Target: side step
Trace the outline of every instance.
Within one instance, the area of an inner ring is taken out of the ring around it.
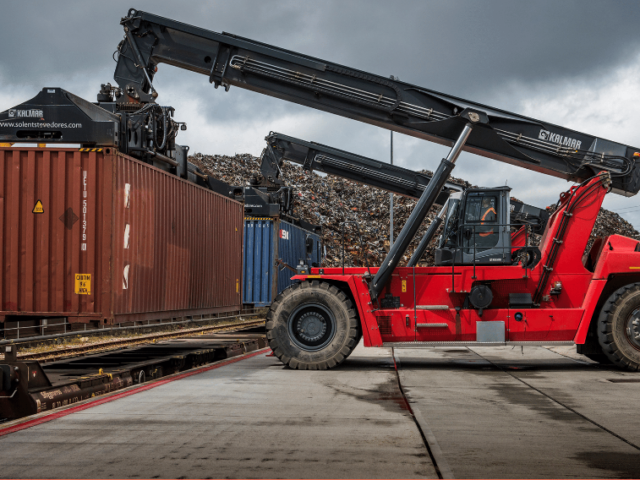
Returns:
[[[562,346],[564,345],[571,346],[576,344],[572,341],[541,341],[513,342],[509,341],[505,342],[477,342],[455,341],[445,341],[419,342],[387,342],[383,343],[382,347],[407,348],[438,347],[445,346],[460,346],[464,347],[495,346]]]

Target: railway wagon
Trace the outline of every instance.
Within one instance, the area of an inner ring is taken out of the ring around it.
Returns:
[[[95,149],[37,148],[17,146],[0,149],[0,263],[3,267],[0,277],[0,328],[6,339],[22,335],[60,333],[52,325],[63,325],[65,331],[89,329],[106,325],[141,322],[241,311],[243,211],[242,204],[120,153],[113,148]]]

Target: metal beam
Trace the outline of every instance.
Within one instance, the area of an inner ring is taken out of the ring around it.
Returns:
[[[490,127],[475,133],[464,147],[466,151],[549,175],[581,183],[603,169],[612,172],[613,192],[628,196],[635,195],[640,189],[640,169],[632,156],[640,149],[503,110],[480,104],[404,82],[365,72],[226,33],[218,33],[131,9],[122,22],[128,37],[120,44],[115,79],[126,94],[119,101],[151,100],[153,92],[151,84],[157,64],[165,63],[205,75],[216,86],[243,88],[449,146],[453,144],[457,136],[456,119],[464,109],[483,111],[490,117]],[[137,64],[137,58],[142,58],[144,65]]]

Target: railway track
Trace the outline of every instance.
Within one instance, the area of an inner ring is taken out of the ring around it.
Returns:
[[[91,354],[157,342],[159,340],[164,340],[182,337],[193,336],[204,333],[227,332],[238,330],[240,328],[246,328],[257,327],[263,325],[265,321],[264,319],[249,321],[243,321],[230,324],[220,325],[213,325],[168,332],[162,332],[139,336],[132,338],[121,338],[82,345],[72,346],[67,346],[63,348],[41,352],[35,352],[18,354],[18,360],[35,360],[44,363]]]
[[[0,423],[77,403],[98,396],[181,372],[185,372],[209,364],[257,351],[267,346],[265,334],[255,328],[264,325],[265,320],[260,318],[167,332],[158,332],[133,338],[119,338],[87,345],[80,345],[53,351],[27,353],[17,356],[13,347],[6,347],[5,359],[0,362],[3,375],[8,373],[9,387],[5,388],[7,395],[0,396]]]

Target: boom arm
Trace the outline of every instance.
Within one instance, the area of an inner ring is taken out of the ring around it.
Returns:
[[[261,178],[256,179],[262,186],[273,187],[280,187],[282,183],[279,177],[282,161],[287,160],[302,165],[305,170],[310,172],[315,170],[345,178],[360,183],[389,191],[393,193],[413,198],[419,198],[427,185],[432,179],[431,175],[421,173],[313,142],[309,142],[272,131],[266,138],[267,145],[262,155],[261,164]],[[437,198],[436,203],[443,205],[446,201],[451,191],[462,191],[464,187],[447,181],[443,190]]]
[[[301,165],[308,171],[316,170],[389,191],[397,194],[416,199],[420,197],[433,177],[427,174],[420,173],[404,168],[375,160],[314,142],[309,142],[272,131],[266,138],[267,144],[262,154],[261,163],[261,176],[253,182],[259,185],[274,188],[281,188],[283,184],[280,178],[280,168],[284,159]],[[511,199],[511,226],[528,225],[532,227],[535,233],[542,233],[548,220],[548,211]],[[447,181],[442,191],[435,202],[443,206],[452,191],[462,191],[465,187]]]
[[[640,170],[632,157],[639,149],[523,116],[465,100],[421,87],[361,71],[226,33],[221,34],[132,9],[122,21],[125,31],[125,38],[118,47],[119,54],[115,78],[124,93],[119,102],[153,102],[157,94],[152,84],[157,65],[165,63],[206,75],[215,86],[236,86],[340,115],[445,145],[453,145],[459,134],[459,114],[466,109],[487,114],[486,128],[474,129],[462,149],[473,153],[571,181],[580,182],[605,169],[612,174],[612,191],[627,196],[635,195],[640,189]]]

